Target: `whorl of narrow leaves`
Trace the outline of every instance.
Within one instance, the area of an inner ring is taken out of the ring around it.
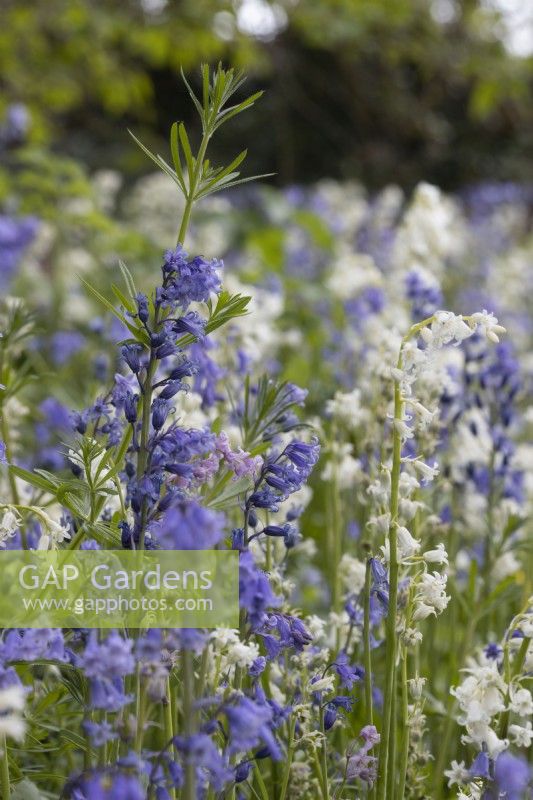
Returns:
[[[220,64],[211,77],[208,65],[201,65],[202,85],[202,101],[198,100],[182,70],[182,76],[188,91],[201,119],[203,136],[198,152],[194,155],[186,128],[183,122],[175,122],[171,127],[170,141],[173,169],[161,155],[152,153],[130,130],[131,136],[147,156],[166,174],[174,181],[187,201],[194,202],[221,190],[268,176],[267,174],[240,178],[240,173],[237,169],[246,158],[247,150],[243,150],[228,166],[214,167],[205,156],[206,145],[217,129],[223,124],[252,106],[262,96],[262,91],[252,94],[242,102],[228,105],[229,101],[243,85],[245,81],[242,71],[236,72],[232,69],[224,70]]]

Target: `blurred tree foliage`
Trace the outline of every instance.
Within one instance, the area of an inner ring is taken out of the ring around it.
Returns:
[[[360,178],[373,188],[394,181],[408,187],[424,177],[448,188],[479,180],[498,179],[533,180],[530,157],[533,143],[532,59],[512,57],[502,44],[501,21],[486,0],[277,0],[275,10],[282,23],[276,35],[254,37],[238,28],[243,0],[5,0],[1,0],[0,77],[2,105],[23,101],[32,113],[34,142],[51,143],[59,152],[81,158],[91,167],[117,167],[133,174],[147,165],[125,132],[131,126],[150,148],[166,149],[162,137],[179,109],[189,125],[195,126],[179,75],[180,66],[197,81],[199,62],[223,60],[244,67],[250,75],[248,91],[259,85],[267,89],[266,98],[219,143],[220,160],[252,142],[249,171],[277,171],[278,183],[303,182],[325,176]]]

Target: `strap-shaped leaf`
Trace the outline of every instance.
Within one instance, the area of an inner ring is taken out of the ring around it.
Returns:
[[[112,284],[111,288],[117,299],[130,313],[135,313],[136,309],[134,303],[130,299],[125,297],[121,290],[114,284]]]
[[[188,137],[184,123],[179,123],[178,130],[179,139],[182,145],[187,166],[189,178],[189,186],[192,186],[193,179],[195,168],[195,161],[193,157]]]
[[[137,341],[149,347],[150,345],[150,338],[145,330],[130,323],[126,318],[110,301],[89,283],[84,279],[80,277],[80,279],[89,291],[112,313],[127,327],[134,336]]]
[[[128,132],[137,144],[150,159],[178,185],[179,185],[183,192],[186,192],[186,188],[182,177],[176,173],[176,171],[172,169],[160,155],[154,155],[129,129]]]
[[[235,481],[231,481],[225,489],[204,499],[204,504],[209,508],[222,510],[237,505],[239,497],[250,490],[251,481],[249,477],[242,477]]]
[[[245,100],[238,104],[227,108],[218,113],[214,128],[216,129],[230,119],[253,105],[262,95],[264,91],[258,91]]]
[[[56,478],[52,481],[42,476],[15,465],[10,465],[9,468],[10,472],[27,483],[41,490],[55,495],[55,493],[60,483]]]
[[[204,64],[201,69],[202,77],[203,101],[203,105],[204,109],[207,109],[209,104],[209,70],[208,65]]]
[[[182,67],[181,69],[181,75],[190,96],[193,101],[196,108],[203,122],[207,120],[205,120],[204,110],[201,104],[188,82],[186,78]],[[202,68],[206,67],[208,74],[208,68],[205,64]]]
[[[172,157],[175,170],[177,175],[180,179],[184,187],[185,184],[179,149],[178,128],[178,123],[174,122],[171,128],[170,140]]]
[[[133,277],[130,271],[126,265],[123,261],[119,259],[119,267],[125,283],[129,292],[133,301],[136,299],[137,291]]]
[[[201,186],[198,194],[210,189],[216,184],[220,184],[225,178],[227,179],[231,173],[238,175],[239,173],[235,171],[239,165],[244,161],[247,155],[247,151],[245,148],[227,167],[217,170],[215,170],[213,178],[206,184]]]
[[[202,192],[196,196],[199,198],[205,197],[218,191],[223,189],[227,189],[239,185],[264,178],[272,177],[276,173],[268,173],[264,174],[258,175],[244,178],[225,183],[221,186],[216,185],[209,190]]]

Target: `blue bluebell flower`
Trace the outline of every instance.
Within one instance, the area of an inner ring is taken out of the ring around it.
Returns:
[[[161,549],[193,550],[212,549],[221,541],[224,535],[225,519],[224,515],[206,508],[193,500],[185,500],[166,510],[160,521],[152,526],[152,531]]]
[[[490,772],[490,766],[491,764],[489,756],[486,751],[482,750],[478,754],[474,760],[469,770],[470,775],[474,778],[479,778],[488,779],[491,777]]]
[[[270,757],[275,760],[280,760],[282,756],[281,750],[273,732],[273,710],[267,703],[258,703],[247,697],[242,697],[233,705],[226,705],[223,709],[228,722],[230,738],[229,753],[245,752],[262,744],[268,749]]]
[[[37,220],[33,217],[14,218],[0,214],[0,288],[5,289],[16,272],[25,251],[36,235],[39,225]]]
[[[352,666],[349,662],[348,656],[345,651],[340,651],[335,660],[333,667],[340,679],[341,686],[349,690],[350,691],[353,687],[354,683],[364,679],[364,669],[358,665]]]
[[[188,738],[181,736],[175,737],[174,743],[178,751],[182,754],[184,762],[193,764],[202,784],[204,777],[214,791],[221,792],[225,784],[233,780],[234,774],[226,759],[209,736],[203,733],[198,733]]]
[[[122,347],[121,352],[126,363],[134,374],[139,374],[141,367],[141,363],[140,358],[143,348],[137,344],[127,344]]]
[[[132,653],[133,641],[124,637],[112,630],[104,641],[98,642],[96,632],[92,632],[83,653],[78,658],[78,663],[88,678],[121,678],[133,672],[135,668],[135,661]]]
[[[532,769],[526,758],[515,756],[507,750],[499,755],[495,762],[494,775],[499,797],[504,797],[508,800],[521,800],[525,797],[532,778]]]
[[[109,769],[84,775],[77,780],[68,783],[66,788],[67,796],[72,800],[145,800],[146,793],[138,777],[129,773]]]
[[[0,645],[0,659],[4,664],[13,661],[32,661],[42,659],[54,660],[64,662],[68,661],[62,631],[58,629],[41,628],[43,629],[28,629],[22,630],[14,629],[9,631]]]
[[[353,699],[346,696],[337,696],[328,701],[324,710],[324,727],[326,731],[331,729],[338,717],[338,710],[341,709],[346,712],[351,711],[353,704]]]
[[[250,551],[245,551],[240,554],[239,565],[239,597],[240,607],[247,611],[248,621],[254,631],[266,622],[268,610],[279,605],[280,600],[273,592],[266,574],[257,567]]]
[[[224,264],[216,259],[209,261],[198,256],[188,261],[182,247],[178,245],[177,249],[167,251],[162,269],[164,276],[163,286],[158,295],[158,301],[164,305],[177,304],[185,309],[193,302],[206,302],[212,293],[219,293],[221,289],[220,277],[217,272]]]
[[[85,338],[80,332],[74,331],[57,331],[51,338],[50,343],[52,358],[56,365],[61,366],[67,363],[85,344]]]

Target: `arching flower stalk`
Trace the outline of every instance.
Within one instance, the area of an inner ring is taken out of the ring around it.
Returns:
[[[400,565],[409,563],[421,546],[402,523],[400,511],[400,482],[402,474],[402,446],[416,434],[410,423],[414,416],[416,424],[424,427],[432,418],[434,410],[421,405],[414,392],[416,382],[430,366],[441,348],[449,344],[458,345],[480,328],[490,341],[498,342],[498,335],[505,331],[492,314],[481,312],[468,316],[459,316],[447,311],[437,311],[435,314],[412,326],[402,340],[396,365],[391,371],[394,387],[394,408],[392,422],[392,463],[390,469],[390,502],[388,514],[388,533],[384,552],[389,565],[389,600],[386,624],[386,652],[383,720],[382,724],[377,792],[378,800],[394,796],[396,784],[404,785],[407,758],[402,757],[402,771],[398,778],[397,761],[397,740],[396,707],[398,683],[403,683],[407,676],[405,670],[398,670],[399,641],[398,636],[398,582]],[[449,599],[442,592],[441,587],[446,581],[423,573],[419,585],[416,607],[412,616],[413,621],[443,611]],[[402,727],[406,736],[408,731],[408,708],[404,694]],[[416,460],[412,463],[428,478],[432,472]],[[404,623],[403,643],[411,638],[408,618]],[[405,647],[400,655],[406,659]],[[410,602],[407,606],[408,613],[413,606]]]

